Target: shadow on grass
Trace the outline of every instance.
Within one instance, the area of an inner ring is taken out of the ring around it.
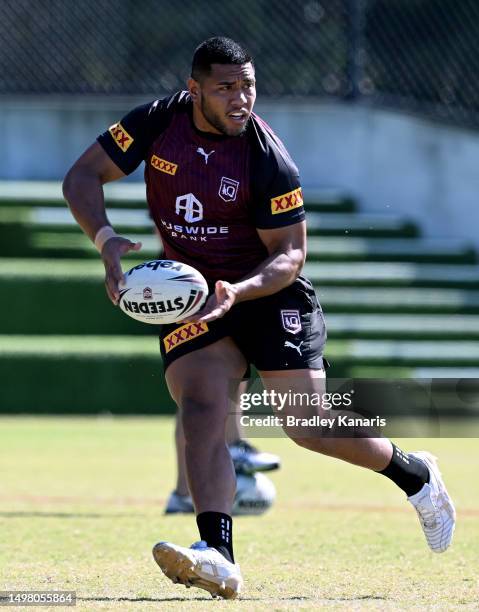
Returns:
[[[279,597],[277,601],[305,601],[326,602],[330,602],[351,601],[349,602],[368,600],[387,600],[387,597],[372,595],[363,595],[365,596],[349,597],[326,597],[322,598],[312,597],[297,596],[283,597]]]
[[[387,600],[388,598],[383,596],[369,595],[362,595],[364,596],[348,597],[343,597],[327,598],[328,601],[358,601],[379,600]]]
[[[207,601],[211,601],[213,598],[206,596],[188,597],[165,597],[161,598],[145,597],[130,598],[128,597],[77,597],[75,601],[90,602],[155,602],[159,603],[164,602],[168,602]]]
[[[89,602],[155,602],[159,603],[164,602],[210,601],[214,599],[207,595],[204,596],[182,597],[165,597],[161,598],[145,597],[129,598],[131,597],[76,597],[77,601]],[[247,601],[281,601],[290,602],[294,601],[337,602],[379,600],[387,600],[387,597],[369,595],[355,597],[321,598],[299,596],[281,597],[277,598],[265,597],[239,597],[236,601],[240,602]]]
[[[5,512],[0,512],[0,518],[29,518],[33,517],[44,518],[64,518],[68,519],[73,518],[116,518],[138,516],[130,513],[123,514],[119,513],[113,513],[109,514],[101,513],[83,513],[53,512],[25,511],[9,511]]]

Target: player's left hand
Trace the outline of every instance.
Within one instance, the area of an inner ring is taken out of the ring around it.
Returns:
[[[228,282],[219,280],[215,284],[215,292],[208,299],[204,307],[193,316],[185,319],[185,322],[209,322],[222,317],[228,312],[235,303],[237,298],[237,292],[234,286]]]

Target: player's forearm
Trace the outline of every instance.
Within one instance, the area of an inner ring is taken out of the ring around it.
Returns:
[[[274,253],[241,280],[233,285],[236,295],[235,303],[250,300],[273,294],[290,285],[294,282],[299,275],[304,264],[305,255],[302,249],[292,249],[287,252]]]
[[[93,241],[98,230],[102,227],[109,224],[105,209],[103,189],[102,183],[100,177],[88,170],[76,167],[72,169],[66,176],[63,183],[63,195],[68,203],[73,216],[87,236]]]

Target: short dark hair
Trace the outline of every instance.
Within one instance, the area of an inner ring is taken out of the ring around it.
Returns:
[[[197,47],[193,56],[192,64],[191,77],[197,81],[211,74],[211,64],[235,64],[240,65],[254,61],[248,51],[238,43],[227,37],[214,37],[206,40]]]

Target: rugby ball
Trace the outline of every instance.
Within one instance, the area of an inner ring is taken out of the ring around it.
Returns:
[[[208,286],[204,277],[194,268],[186,264],[170,260],[153,260],[136,265],[125,273],[125,283],[120,285],[120,292],[119,305],[123,312],[134,319],[148,324],[165,324],[176,323],[196,313],[204,304],[208,295]]]
[[[276,497],[276,490],[274,484],[268,477],[261,473],[256,473],[251,475],[237,474],[237,482],[236,493],[233,505],[232,512],[235,515],[258,515],[262,514],[271,507]]]

